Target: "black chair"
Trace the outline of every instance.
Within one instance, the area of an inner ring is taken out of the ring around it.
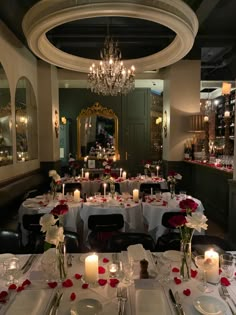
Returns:
[[[0,233],[0,245],[1,243],[0,249],[0,253],[5,253],[20,254],[23,252],[20,244],[20,240],[19,233],[14,231],[8,230],[2,230],[1,228]]]
[[[76,182],[74,183],[66,183],[65,186],[64,192],[65,194],[69,192],[69,193],[72,192],[73,192],[77,189],[81,191],[82,190],[82,186],[81,183],[76,183]]]
[[[98,252],[104,252],[108,251],[108,242],[111,237],[116,234],[121,233],[120,231],[123,227],[124,226],[124,222],[123,215],[121,214],[107,214],[105,215],[93,215],[89,216],[88,221],[88,229],[92,231],[90,233],[88,236],[88,241],[90,246],[92,250],[94,250]]]
[[[23,201],[27,199],[28,198],[33,198],[39,195],[40,195],[40,191],[37,189],[32,189],[34,190],[30,190],[25,193],[23,197]]]
[[[140,190],[141,194],[142,192],[146,194],[151,194],[151,189],[152,189],[154,194],[160,192],[161,190],[160,183],[141,183],[140,186]]]
[[[234,250],[234,249],[228,241],[217,236],[209,235],[193,235],[192,242],[192,251],[199,255],[203,255],[207,249],[212,248],[220,254],[224,253],[225,251],[229,251]]]
[[[77,253],[81,252],[81,249],[79,237],[78,233],[66,230],[64,231],[65,239],[64,237],[66,248],[67,253]]]
[[[113,235],[109,241],[108,250],[111,252],[117,252],[126,251],[129,245],[142,244],[145,250],[155,251],[155,243],[153,239],[149,234],[141,233],[135,233],[131,232],[133,233],[122,233],[115,235]]]
[[[121,194],[120,187],[120,183],[114,183],[115,187],[115,192],[118,192],[116,193]],[[102,195],[104,192],[104,188],[103,184],[101,184],[99,189],[99,193],[100,191]],[[110,183],[107,183],[106,190],[106,192],[110,192]]]

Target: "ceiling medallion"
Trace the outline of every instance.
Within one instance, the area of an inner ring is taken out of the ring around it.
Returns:
[[[116,42],[109,36],[105,37],[104,47],[100,52],[101,60],[99,66],[96,68],[94,62],[90,68],[88,76],[88,85],[92,92],[99,94],[106,95],[110,95],[115,96],[119,94],[126,94],[131,91],[135,88],[135,81],[134,70],[135,70],[134,66],[127,70],[121,60],[121,52],[118,46],[118,42]]]
[[[181,60],[192,48],[198,29],[198,21],[196,16],[192,9],[181,0],[155,0],[150,1],[144,0],[128,0],[111,1],[97,0],[89,4],[82,0],[57,0],[59,1],[44,0],[36,3],[25,15],[22,24],[23,30],[30,48],[39,58],[59,67],[71,70],[88,73],[90,65],[97,61],[71,55],[62,51],[53,45],[47,38],[46,33],[50,30],[62,24],[77,20],[99,17],[119,16],[147,20],[166,26],[176,33],[174,40],[166,47],[162,50],[156,53],[146,57],[123,61],[126,68],[130,68],[132,64],[135,64],[136,72],[139,73],[150,70],[160,69]]]

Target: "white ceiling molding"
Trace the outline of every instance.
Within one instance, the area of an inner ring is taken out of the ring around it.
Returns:
[[[131,1],[120,0],[119,2],[110,0],[97,0],[93,1],[71,0],[59,0],[55,1],[45,0],[37,3],[28,11],[24,17],[22,25],[30,49],[41,59],[56,66],[70,70],[88,73],[90,65],[97,61],[68,54],[60,50],[51,44],[46,37],[46,33],[50,30],[62,24],[76,20],[105,16],[118,16],[143,19],[164,25],[174,31],[176,35],[173,41],[164,49],[152,55],[141,58],[124,61],[125,67],[129,68],[134,64],[136,69],[136,73],[140,73],[144,71],[160,69],[181,60],[192,48],[198,29],[198,21],[194,12],[182,0],[163,0],[149,1],[145,0]]]

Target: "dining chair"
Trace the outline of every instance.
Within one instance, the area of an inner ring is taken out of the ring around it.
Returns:
[[[94,250],[98,252],[104,252],[108,251],[108,241],[112,236],[116,234],[121,233],[120,231],[124,226],[124,219],[122,214],[106,214],[102,215],[90,215],[88,219],[88,229],[92,231],[88,234],[88,241],[90,246],[92,250]]]
[[[160,183],[141,183],[140,186],[140,192],[144,192],[146,194],[151,194],[151,189],[153,190],[153,194],[157,193],[161,191]]]
[[[108,251],[111,252],[117,252],[126,251],[129,245],[142,244],[145,250],[155,251],[155,243],[153,239],[149,234],[143,233],[138,233],[130,232],[132,233],[126,232],[127,233],[122,232],[122,233],[115,235],[113,235],[110,240],[109,238],[108,245]]]
[[[21,246],[19,233],[15,231],[4,229],[0,229],[0,245],[1,243],[0,249],[0,253],[6,253],[19,254],[23,253]]]
[[[115,192],[118,192],[116,193],[121,194],[120,185],[120,183],[114,183],[115,185]],[[100,191],[102,195],[104,192],[104,187],[102,182],[99,189],[99,193]],[[110,183],[107,183],[106,190],[106,192],[110,192]]]
[[[76,183],[67,183],[66,182],[64,191],[65,195],[68,191],[68,193],[73,192],[77,189],[81,191],[82,190],[82,186],[81,183],[80,183],[74,182]]]

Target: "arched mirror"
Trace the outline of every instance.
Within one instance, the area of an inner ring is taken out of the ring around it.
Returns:
[[[17,162],[23,162],[29,160],[36,159],[38,156],[38,138],[37,115],[37,108],[35,95],[31,84],[27,78],[23,77],[19,79],[17,84],[15,98],[15,104],[16,126],[16,140]]]
[[[1,63],[0,64],[0,166],[8,165],[13,163],[12,154],[12,121],[11,110],[10,95],[10,91],[7,77],[3,67]]]
[[[95,103],[94,105],[86,109],[82,110],[77,119],[78,141],[78,158],[82,158],[87,157],[90,159],[118,159],[119,156],[118,151],[118,119],[116,115],[112,110],[102,106],[98,103]]]

